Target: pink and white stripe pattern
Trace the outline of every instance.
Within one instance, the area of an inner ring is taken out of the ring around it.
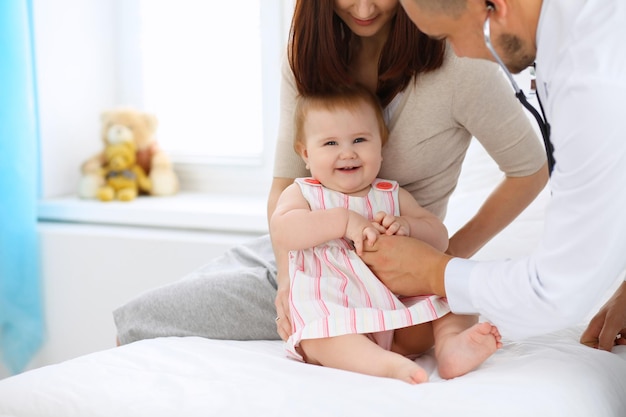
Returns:
[[[434,320],[450,312],[447,302],[441,297],[430,295],[400,299],[387,289],[361,260],[346,239],[337,239],[316,247],[290,253],[290,275],[291,279],[290,308],[293,333],[287,342],[287,352],[294,358],[303,360],[295,349],[301,340],[359,333],[364,334],[378,333]],[[326,188],[312,178],[295,179],[313,210],[344,207],[357,212],[370,219],[378,210],[399,215],[398,194],[398,184],[394,181],[376,179],[369,193],[363,197],[352,197]],[[378,343],[389,349],[390,340],[380,342],[388,337],[377,338]]]

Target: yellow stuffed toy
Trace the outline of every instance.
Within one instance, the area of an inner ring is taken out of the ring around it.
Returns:
[[[140,191],[148,193],[151,188],[151,182],[147,175],[141,166],[136,163],[136,151],[134,142],[126,140],[121,142],[110,144],[104,150],[105,164],[101,171],[102,178],[105,178],[105,184],[98,189],[97,196],[101,201],[111,201],[115,199],[122,201],[130,201],[136,198]]]
[[[168,156],[158,147],[155,137],[157,120],[154,115],[125,107],[121,107],[106,111],[101,114],[101,139],[104,144],[105,148],[112,144],[129,141],[134,144],[136,162],[150,178],[152,185],[149,192],[142,192],[155,196],[163,196],[175,194],[179,189],[179,182]],[[104,150],[83,163],[81,167],[81,178],[78,189],[78,195],[82,198],[99,198],[99,190],[105,184],[105,179],[102,175],[102,170],[107,161]]]

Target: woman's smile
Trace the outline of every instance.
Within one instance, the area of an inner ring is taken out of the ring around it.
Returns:
[[[362,26],[368,26],[372,24],[376,21],[377,17],[375,17],[365,20],[359,19],[355,17],[352,17],[353,20],[357,25]]]

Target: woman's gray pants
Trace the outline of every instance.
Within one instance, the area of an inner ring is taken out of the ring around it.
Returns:
[[[275,259],[268,234],[244,244],[237,246],[183,278],[170,284],[147,291],[114,311],[113,315],[118,332],[118,338],[121,344],[127,344],[138,340],[166,336],[198,336],[215,339],[252,340],[257,339],[279,339],[274,318],[276,313],[274,302],[277,287]]]

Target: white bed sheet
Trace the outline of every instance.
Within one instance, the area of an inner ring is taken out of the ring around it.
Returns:
[[[418,361],[432,375],[429,383],[413,386],[397,380],[373,377],[300,363],[286,358],[281,341],[222,341],[197,338],[163,338],[143,341],[87,355],[58,364],[37,369],[0,381],[0,416],[35,417],[212,416],[458,416],[543,416],[626,417],[626,346],[617,347],[613,354],[589,348],[578,343],[582,326],[520,342],[508,342],[476,370],[462,377],[447,381],[439,379],[432,354],[423,355]],[[480,147],[473,145],[470,149],[459,186],[452,198],[446,223],[451,233],[468,219],[500,178],[497,168]],[[537,243],[543,226],[543,212],[549,198],[549,190],[545,190],[519,218],[476,255],[477,259],[513,257],[529,253]]]
[[[59,364],[37,369],[0,381],[0,415],[49,417],[196,416],[432,416],[549,416],[626,417],[626,346],[620,346],[612,353],[595,350],[577,343],[581,328],[575,328],[516,343],[509,342],[475,371],[457,379],[443,380],[436,373],[434,357],[428,353],[417,360],[431,373],[431,382],[419,385],[411,385],[392,379],[374,377],[296,362],[285,357],[280,341],[221,341],[198,338],[164,338],[144,341],[87,355]]]

